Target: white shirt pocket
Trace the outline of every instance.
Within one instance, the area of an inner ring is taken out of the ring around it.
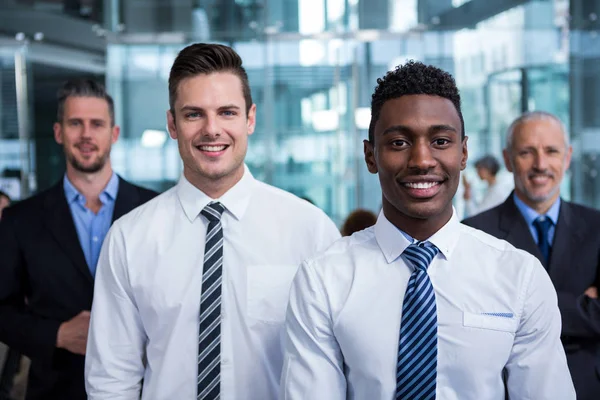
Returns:
[[[518,320],[514,315],[510,316],[505,316],[475,313],[464,311],[463,314],[463,326],[477,328],[485,329],[515,333],[518,327]]]
[[[298,265],[287,265],[280,264],[276,265],[252,265],[248,267],[247,276],[247,312],[249,318],[269,323],[275,323],[280,324],[284,322],[288,303],[290,290],[292,281],[298,269]]]

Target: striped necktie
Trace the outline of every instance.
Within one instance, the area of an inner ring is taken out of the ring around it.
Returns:
[[[415,268],[409,279],[403,304],[398,354],[396,392],[396,399],[406,400],[413,399],[426,400],[435,399],[437,370],[437,315],[435,293],[427,272],[427,268],[439,250],[428,242],[409,245],[402,255]]]
[[[223,256],[223,234],[221,222],[221,218],[224,208],[219,202],[208,204],[200,213],[209,220],[206,238],[202,282],[200,310],[198,363],[198,381],[197,399],[207,400],[212,399],[218,399],[220,395],[220,355],[221,287]]]

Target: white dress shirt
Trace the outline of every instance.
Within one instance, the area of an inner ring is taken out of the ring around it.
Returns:
[[[487,234],[464,225],[454,216],[447,224],[428,240],[440,249],[428,270],[436,295],[438,325],[438,346],[436,398],[440,400],[499,400],[505,398],[504,369],[506,374],[506,385],[510,399],[559,400],[575,400],[575,393],[560,339],[561,322],[555,290],[546,272],[535,257]],[[286,322],[286,347],[281,389],[282,399],[395,399],[396,369],[403,299],[412,268],[399,256],[411,242],[380,213],[376,225],[337,242],[324,253],[304,262],[294,280]]]
[[[178,185],[118,220],[111,229],[102,250],[97,272],[85,367],[86,387],[90,400],[108,399],[113,400],[136,399],[153,400],[196,399],[197,384],[198,327],[205,239],[208,222],[199,213],[211,200],[183,177]],[[222,217],[224,241],[224,259],[222,284],[221,334],[221,399],[273,399],[277,397],[283,359],[282,338],[286,307],[292,280],[302,260],[329,246],[340,234],[333,222],[317,207],[286,192],[255,180],[246,167],[243,178],[219,200],[227,208]]]

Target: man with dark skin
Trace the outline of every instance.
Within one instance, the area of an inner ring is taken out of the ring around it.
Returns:
[[[503,398],[574,399],[575,395],[560,340],[560,316],[556,303],[556,294],[548,277],[537,259],[503,241],[461,224],[451,203],[467,160],[467,146],[458,90],[451,75],[435,67],[409,61],[380,79],[373,95],[371,128],[364,146],[366,164],[371,173],[378,174],[383,196],[383,210],[374,226],[336,242],[323,253],[304,262],[294,280],[286,322],[286,348],[282,380],[282,396],[288,399],[325,398],[333,400],[374,398],[383,399],[498,399]]]

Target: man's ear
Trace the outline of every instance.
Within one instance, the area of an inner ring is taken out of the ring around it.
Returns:
[[[461,171],[466,169],[468,158],[468,149],[467,144],[468,140],[468,136],[464,136],[466,137],[462,140],[462,150],[461,167]]]
[[[60,144],[61,145],[63,144],[62,133],[61,125],[59,122],[55,122],[53,126],[54,136],[56,143]]]
[[[365,140],[363,141],[364,147],[364,151],[365,161],[368,169],[370,173],[374,174],[378,173],[378,170],[377,165],[375,159],[373,143],[372,144],[369,140]]]
[[[506,169],[510,172],[512,173],[513,171],[512,164],[510,159],[510,155],[507,149],[503,149],[503,157]]]
[[[167,118],[167,126],[169,133],[170,137],[173,139],[177,139],[177,131],[176,127],[175,118],[171,110],[167,110],[166,114]]]

